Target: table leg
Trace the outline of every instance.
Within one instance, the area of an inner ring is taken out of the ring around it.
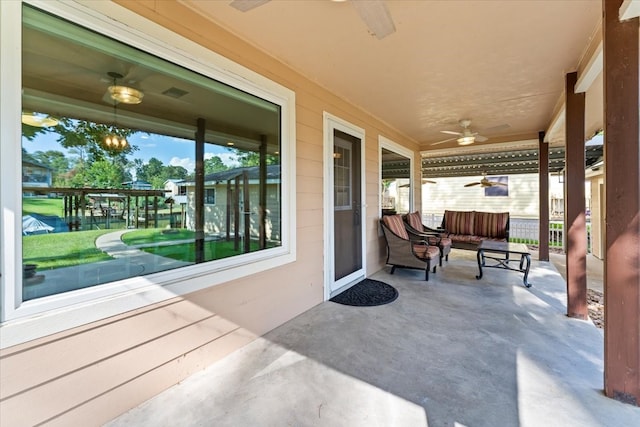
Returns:
[[[524,272],[524,276],[523,280],[524,286],[528,288],[532,285],[527,281],[531,263],[530,255],[529,254],[525,254],[521,257],[524,259],[521,259],[521,265],[523,260],[526,261],[526,266]]]
[[[476,279],[479,280],[483,277],[482,266],[484,263],[484,251],[480,248],[477,252],[477,259],[479,271],[479,275],[476,275]]]

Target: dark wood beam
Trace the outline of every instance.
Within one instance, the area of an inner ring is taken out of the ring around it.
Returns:
[[[539,134],[538,161],[539,167],[538,171],[539,177],[539,261],[549,261],[549,149],[548,144],[544,142],[545,132],[541,131]]]
[[[197,118],[197,130],[195,136],[195,192],[194,196],[195,230],[195,263],[201,263],[205,261],[205,251],[204,244],[205,240],[204,227],[205,220],[204,203],[204,196],[205,192],[204,181],[204,151],[206,123],[204,118]]]
[[[565,180],[565,218],[566,252],[567,300],[567,316],[583,319],[587,319],[588,315],[587,302],[586,259],[587,246],[585,202],[585,93],[575,93],[574,88],[577,81],[577,72],[566,74],[566,140],[565,163],[566,167]]]
[[[605,210],[606,238],[606,250],[604,268],[605,320],[605,357],[604,382],[606,395],[614,399],[640,406],[640,148],[640,122],[638,113],[639,97],[639,18],[619,22],[618,15],[622,0],[603,0],[604,93],[605,181],[606,205]]]

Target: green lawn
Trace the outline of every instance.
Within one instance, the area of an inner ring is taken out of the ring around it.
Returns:
[[[184,229],[172,229],[172,233],[162,233],[168,229],[154,228],[149,229],[141,229],[125,233],[122,237],[123,242],[128,245],[136,245],[168,241],[179,240],[193,239],[196,234],[192,231]]]
[[[70,232],[27,236],[23,236],[23,263],[27,263],[38,264],[38,270],[59,268],[108,260],[112,258],[95,247],[95,239],[101,235],[112,232],[114,230],[93,230],[87,231]]]
[[[149,253],[166,257],[181,261],[191,262],[195,262],[195,243],[190,243],[186,244],[169,245],[145,248],[143,250]],[[205,242],[205,260],[209,260],[220,259],[242,254],[242,245],[239,251],[234,250],[234,241],[209,241]],[[251,251],[256,251],[259,247],[257,242],[251,242]],[[273,245],[268,246],[273,248]]]
[[[24,197],[22,200],[22,208],[23,216],[35,213],[48,216],[56,216],[63,217],[63,200],[60,198],[42,198]]]

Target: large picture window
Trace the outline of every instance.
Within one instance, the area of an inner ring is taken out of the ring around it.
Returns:
[[[188,278],[190,266],[207,265],[209,271],[261,260],[253,254],[272,251],[286,246],[287,231],[283,229],[283,175],[282,154],[287,149],[281,130],[287,128],[286,104],[276,97],[260,96],[165,59],[28,5],[22,6],[21,70],[21,152],[22,210],[21,252],[14,255],[21,268],[14,295],[17,304],[98,286],[121,282],[170,270],[183,270]]]

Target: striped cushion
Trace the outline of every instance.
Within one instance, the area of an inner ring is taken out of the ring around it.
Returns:
[[[423,226],[420,213],[417,210],[416,212],[407,214],[406,217],[408,224],[413,228],[418,231],[422,231],[423,230]]]
[[[474,211],[449,211],[445,210],[444,219],[445,217],[445,227],[448,232],[454,234],[474,234]]]
[[[440,252],[438,248],[434,246],[429,246],[421,244],[414,244],[413,248],[414,252],[419,258],[426,259],[433,259],[439,256]]]
[[[484,237],[473,235],[465,235],[459,234],[453,235],[453,234],[449,236],[451,241],[453,242],[460,243],[468,243],[479,244],[484,238]]]
[[[405,228],[403,220],[401,215],[398,214],[394,215],[389,215],[383,216],[383,220],[385,224],[393,233],[402,238],[408,240],[409,236]]]
[[[499,213],[477,212],[475,214],[475,225],[473,234],[480,236],[502,238],[506,237],[506,229],[509,216],[509,212]]]

